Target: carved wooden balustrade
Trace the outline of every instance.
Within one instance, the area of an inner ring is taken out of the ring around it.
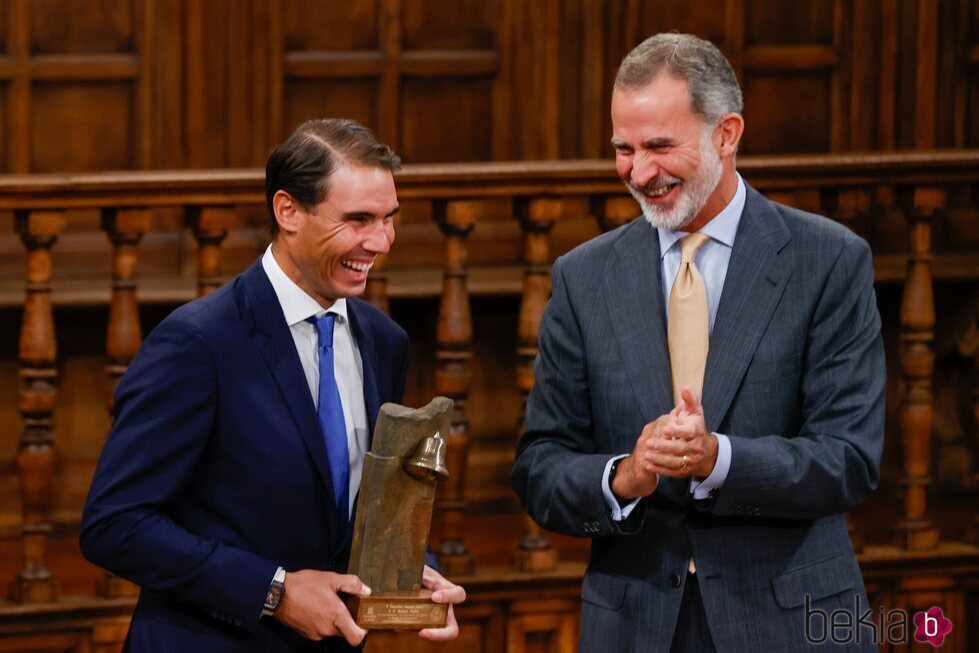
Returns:
[[[481,641],[482,650],[522,650],[548,638],[558,650],[573,649],[584,545],[547,534],[522,517],[499,472],[487,491],[485,460],[507,469],[523,419],[513,420],[503,438],[481,437],[482,422],[507,411],[479,400],[502,397],[518,416],[532,385],[537,332],[549,289],[549,266],[554,258],[588,238],[627,222],[638,212],[606,160],[502,164],[410,165],[396,177],[402,207],[394,249],[373,270],[366,298],[410,324],[409,332],[424,356],[408,398],[423,404],[434,391],[456,399],[448,458],[454,479],[441,489],[432,542],[446,570],[470,586],[470,602],[460,612],[464,633],[459,650]],[[56,540],[62,566],[79,564],[75,540],[84,487],[62,500],[52,498],[63,485],[56,421],[72,411],[59,411],[62,328],[58,315],[74,306],[106,307],[103,385],[110,410],[114,387],[142,342],[141,311],[153,305],[168,307],[212,290],[259,255],[266,246],[263,177],[260,169],[7,177],[0,180],[0,262],[0,311],[17,312],[21,325],[18,351],[20,438],[9,438],[18,451],[0,471],[15,489],[20,519],[0,533],[19,560],[9,567],[7,602],[0,602],[0,652],[43,638],[59,650],[118,651],[134,589],[118,578],[99,577],[95,593],[64,591],[50,553]],[[738,168],[747,181],[771,198],[830,216],[869,240],[874,250],[878,293],[889,351],[889,422],[883,486],[872,506],[850,514],[853,537],[873,599],[880,605],[915,609],[941,603],[959,619],[947,650],[967,650],[969,598],[979,591],[979,550],[964,541],[975,533],[943,535],[943,527],[965,513],[936,513],[932,431],[942,379],[936,379],[936,323],[944,307],[936,302],[936,285],[973,290],[979,280],[979,150],[905,154],[775,158],[741,157]],[[512,313],[506,336],[480,331],[486,298],[501,298]],[[510,395],[481,381],[501,351],[497,341],[507,342]],[[372,637],[373,651],[396,646],[397,635]],[[979,414],[972,387],[970,414]]]

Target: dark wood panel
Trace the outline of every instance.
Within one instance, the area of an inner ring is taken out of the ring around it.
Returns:
[[[32,89],[31,169],[37,172],[94,170],[116,170],[134,167],[133,146],[133,95],[131,83],[98,82],[94,83],[37,83]]]
[[[743,139],[743,152],[749,153],[823,152],[830,148],[830,128],[825,122],[831,100],[831,91],[826,76],[818,74],[768,75],[757,73],[749,76],[744,85],[745,93],[745,133]]]
[[[286,111],[282,129],[286,133],[305,120],[324,117],[351,118],[374,130],[378,129],[378,84],[376,79],[311,80],[299,79],[290,79],[285,82]]]
[[[497,33],[500,28],[499,22],[503,0],[456,0],[452,2],[441,0],[402,0],[403,21],[402,34],[404,50],[433,49],[463,50],[468,49],[494,49],[498,44]]]
[[[289,0],[281,3],[273,3],[282,15],[283,42],[285,51],[336,50],[357,50],[380,49],[379,30],[380,13],[383,6],[392,0],[348,0],[325,3],[321,0]]]
[[[641,14],[637,22],[638,31],[630,36],[622,55],[646,37],[658,32],[675,30],[682,32],[694,33],[720,46],[725,40],[725,15],[728,10],[729,1],[721,2],[714,0],[669,0],[655,3],[638,2],[636,7]],[[799,10],[794,8],[793,13]]]
[[[400,152],[405,162],[420,163],[443,161],[474,161],[492,159],[492,140],[504,136],[492,134],[492,81],[488,79],[469,79],[443,78],[439,79],[406,79],[402,84],[403,121],[400,127]],[[454,116],[451,121],[444,119],[448,115]]]
[[[758,45],[818,44],[833,45],[835,36],[834,15],[836,8],[844,0],[809,0],[801,3],[795,0],[746,0],[744,4],[745,10],[745,45],[749,47]]]
[[[116,53],[131,52],[134,48],[135,37],[134,22],[134,6],[144,0],[86,0],[83,11],[76,0],[32,0],[29,4],[32,51],[34,55],[72,53]]]

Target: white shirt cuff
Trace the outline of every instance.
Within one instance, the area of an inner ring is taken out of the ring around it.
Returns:
[[[632,511],[638,504],[640,499],[636,498],[624,507],[621,506],[610,488],[609,478],[612,465],[614,461],[627,457],[627,453],[610,459],[607,463],[604,470],[602,481],[602,491],[610,510],[610,516],[613,521],[622,521],[628,518]]]
[[[731,460],[731,446],[729,438],[725,434],[714,433],[717,440],[718,448],[717,458],[713,469],[709,475],[701,481],[691,477],[690,490],[695,500],[701,500],[709,498],[710,492],[721,487],[724,483],[729,472]]]

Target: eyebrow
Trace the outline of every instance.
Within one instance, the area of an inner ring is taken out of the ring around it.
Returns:
[[[375,214],[365,211],[354,211],[342,214],[342,219],[372,218]],[[400,210],[400,205],[395,208],[383,217],[394,217]]]
[[[663,137],[642,141],[641,145],[644,149],[655,149],[674,145],[675,141],[672,139]],[[630,145],[620,140],[613,138],[610,142],[613,147],[618,148],[631,148]]]

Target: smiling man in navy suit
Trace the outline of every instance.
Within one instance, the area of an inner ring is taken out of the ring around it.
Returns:
[[[345,574],[352,534],[350,523],[370,436],[380,404],[402,400],[408,361],[408,338],[404,331],[380,311],[361,300],[371,265],[392,246],[398,203],[393,176],[401,160],[361,125],[348,120],[314,120],[303,124],[268,157],[265,191],[274,241],[259,260],[231,283],[173,312],[149,336],[117,389],[115,424],[99,460],[84,512],[80,542],[85,557],[142,587],[126,646],[128,651],[261,652],[345,651],[361,644],[367,632],[356,625],[337,594],[369,591],[357,577]],[[464,601],[465,591],[426,566],[423,580],[437,602],[450,603],[448,626],[419,632],[428,640],[453,639],[459,631],[450,605]]]
[[[868,243],[832,221],[767,200],[743,181],[734,164],[743,129],[741,90],[730,64],[712,44],[690,34],[657,34],[636,47],[621,63],[610,103],[617,170],[645,216],[561,256],[554,266],[551,298],[540,327],[539,354],[512,481],[530,515],[545,528],[594,540],[582,591],[581,651],[803,651],[830,640],[825,620],[809,629],[807,610],[834,611],[870,608],[842,514],[876,489],[883,442],[885,369]],[[868,628],[838,648],[874,652]]]

